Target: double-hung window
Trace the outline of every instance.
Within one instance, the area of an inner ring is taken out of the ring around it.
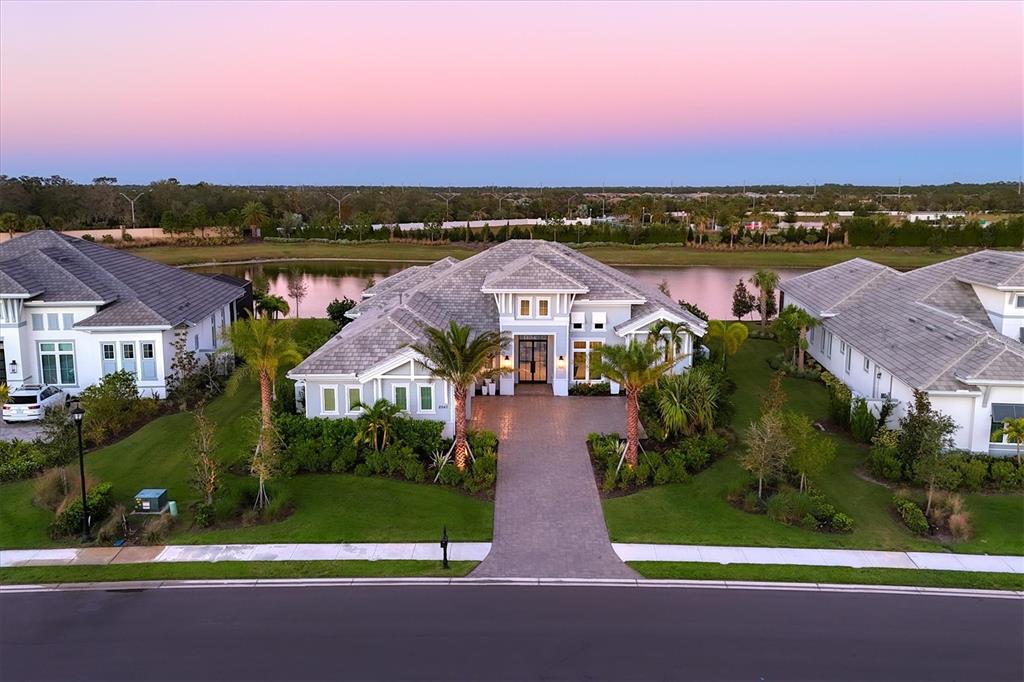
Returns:
[[[403,384],[396,384],[392,386],[392,401],[395,406],[404,411],[408,411],[408,386]]]
[[[66,330],[72,330],[74,323],[74,315],[71,313],[63,313],[63,328]]]
[[[47,329],[51,331],[60,330],[60,316],[56,313],[47,313]]]
[[[74,347],[73,342],[41,342],[39,346],[41,374],[44,383],[59,385],[76,385],[76,379]]]
[[[351,386],[347,388],[346,394],[347,400],[346,411],[349,413],[355,413],[359,412],[361,408],[359,406],[362,401],[362,391],[361,386]]]
[[[869,372],[870,370],[870,362],[869,358],[865,355],[863,364],[863,368],[865,372]]]
[[[845,367],[845,371],[848,375],[850,373],[852,362],[852,356],[853,354],[852,347],[847,347],[846,352]]]
[[[44,315],[40,313],[31,313],[31,327],[33,331],[44,331]]]
[[[827,355],[830,359],[832,357],[833,335],[832,333],[827,333],[827,338],[826,347]]]
[[[532,313],[531,299],[527,298],[519,298],[519,317],[523,318],[527,318],[531,317]]]
[[[137,374],[136,363],[136,350],[134,342],[127,342],[121,344],[121,350],[122,370],[133,374]]]
[[[537,317],[544,318],[550,317],[550,299],[544,298],[537,298]]]
[[[337,386],[323,386],[321,389],[321,412],[324,414],[338,414]]]

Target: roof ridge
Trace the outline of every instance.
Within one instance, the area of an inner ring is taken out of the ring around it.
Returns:
[[[961,361],[970,353],[980,346],[986,339],[986,335],[979,335],[973,339],[971,344],[960,354],[943,366],[939,372],[929,377],[926,381],[922,383],[923,387],[928,387],[934,383],[944,374],[951,369],[955,369],[955,365]]]
[[[616,270],[597,260],[586,256],[573,249],[558,242],[548,242],[544,241],[544,248],[551,251],[553,255],[567,258],[623,290],[641,297],[646,301],[650,297],[649,293],[643,291],[634,286],[632,281],[624,282],[619,279],[614,278],[609,270],[619,275],[626,274]]]
[[[86,290],[90,294],[95,298],[90,300],[104,301],[103,297],[90,286],[85,283],[76,275],[62,265],[54,258],[41,249],[36,249],[39,256],[51,262],[53,266],[59,269],[65,273]],[[119,300],[115,298],[114,301]]]
[[[882,275],[887,274],[891,271],[899,275],[898,271],[892,270],[886,266],[882,266],[883,268],[875,273],[870,277],[859,285],[852,289],[845,295],[833,302],[828,309],[821,311],[823,312],[834,311],[836,307],[846,301],[854,295],[858,293]],[[873,261],[864,261],[869,262],[873,263]]]

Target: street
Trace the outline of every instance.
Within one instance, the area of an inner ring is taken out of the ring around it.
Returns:
[[[767,680],[806,679],[1021,680],[1024,676],[1024,600],[962,597],[725,589],[499,586],[465,585],[223,588],[54,592],[0,595],[0,676],[3,680],[58,679],[123,680],[291,680],[356,679],[360,680],[687,679]]]

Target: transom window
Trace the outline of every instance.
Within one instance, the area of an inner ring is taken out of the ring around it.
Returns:
[[[599,365],[600,351],[603,345],[603,341],[593,340],[591,341],[573,341],[573,379],[577,382],[597,382],[601,380],[598,365]]]
[[[39,344],[41,374],[44,383],[60,385],[75,385],[76,381],[74,346],[72,342],[44,342]]]

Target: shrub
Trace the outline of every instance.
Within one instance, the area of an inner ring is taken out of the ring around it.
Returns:
[[[494,454],[497,450],[498,444],[498,440],[497,436],[494,432],[485,430],[473,431],[472,430],[467,433],[467,439],[474,456],[480,456],[489,453]]]
[[[51,537],[56,539],[77,534],[81,530],[83,514],[82,502],[80,498],[71,498],[59,509],[51,526]],[[93,525],[105,518],[112,505],[112,483],[106,482],[91,487],[87,492],[87,498],[89,510]]]
[[[463,475],[456,466],[451,465],[443,467],[440,471],[439,482],[440,484],[452,486],[461,486],[463,482]]]
[[[468,491],[473,493],[477,493],[492,489],[496,481],[497,469],[497,458],[492,454],[487,455],[477,455],[465,477],[465,486]]]
[[[81,406],[86,414],[82,425],[85,439],[94,444],[101,444],[126,432],[143,421],[153,416],[158,408],[157,401],[143,398],[138,393],[135,375],[123,370],[105,376],[99,382],[84,389],[80,395]]]
[[[47,464],[45,454],[37,443],[19,440],[12,441],[0,441],[0,481],[6,482],[27,478],[46,468]]]
[[[857,398],[853,404],[852,412],[850,416],[850,429],[855,439],[863,443],[867,443],[871,441],[875,434],[878,423],[876,418],[872,414],[865,399],[861,398]]]
[[[829,412],[833,421],[843,427],[849,426],[851,413],[852,399],[852,394],[849,388],[831,373],[825,372],[821,375],[821,379],[828,389],[829,393]]]
[[[195,503],[192,508],[193,514],[193,523],[196,527],[203,528],[207,528],[211,526],[215,519],[215,506],[207,504],[203,501]]]
[[[608,396],[612,394],[609,382],[590,383],[589,384],[583,383],[572,384],[569,388],[569,396]]]
[[[1017,469],[1012,462],[1005,460],[992,462],[990,469],[990,478],[994,487],[998,489],[1008,489],[1014,487]]]
[[[928,533],[929,529],[928,522],[921,507],[911,500],[910,500],[897,495],[892,498],[892,503],[897,513],[904,524],[908,529],[917,534],[924,535]]]
[[[165,541],[166,537],[175,524],[175,518],[168,513],[164,513],[148,521],[142,529],[141,536],[142,543],[148,545],[156,545],[161,544]]]
[[[127,524],[125,506],[118,504],[113,508],[109,517],[98,529],[96,533],[96,538],[98,542],[105,544],[110,544],[126,537],[126,530]]]
[[[33,506],[56,512],[67,497],[80,491],[80,478],[77,471],[64,467],[56,467],[47,470],[37,478],[34,487]],[[87,473],[86,480],[87,488],[96,485],[96,480]]]
[[[764,503],[758,495],[756,491],[748,491],[743,498],[742,502],[742,506],[745,511],[752,513],[760,513],[764,511]]]
[[[981,489],[989,473],[989,466],[985,461],[973,458],[961,458],[954,463],[961,475],[961,487],[970,491],[976,491]]]
[[[801,524],[808,515],[816,520],[810,527],[816,528],[818,524],[815,512],[817,506],[816,502],[809,494],[791,490],[783,490],[773,495],[767,500],[766,507],[768,516],[773,520],[789,525]]]
[[[852,532],[854,523],[852,517],[842,512],[836,512],[829,521],[829,528],[834,532],[846,533],[847,532]]]
[[[102,243],[107,244],[113,244],[114,240],[113,236],[109,234],[104,234],[101,238]]]
[[[902,480],[902,467],[894,448],[882,447],[874,446],[869,452],[867,463],[869,471],[875,476],[882,479],[892,481],[898,481]]]
[[[91,242],[95,242],[95,237],[94,237],[90,234],[85,234],[81,236],[83,240]]]

